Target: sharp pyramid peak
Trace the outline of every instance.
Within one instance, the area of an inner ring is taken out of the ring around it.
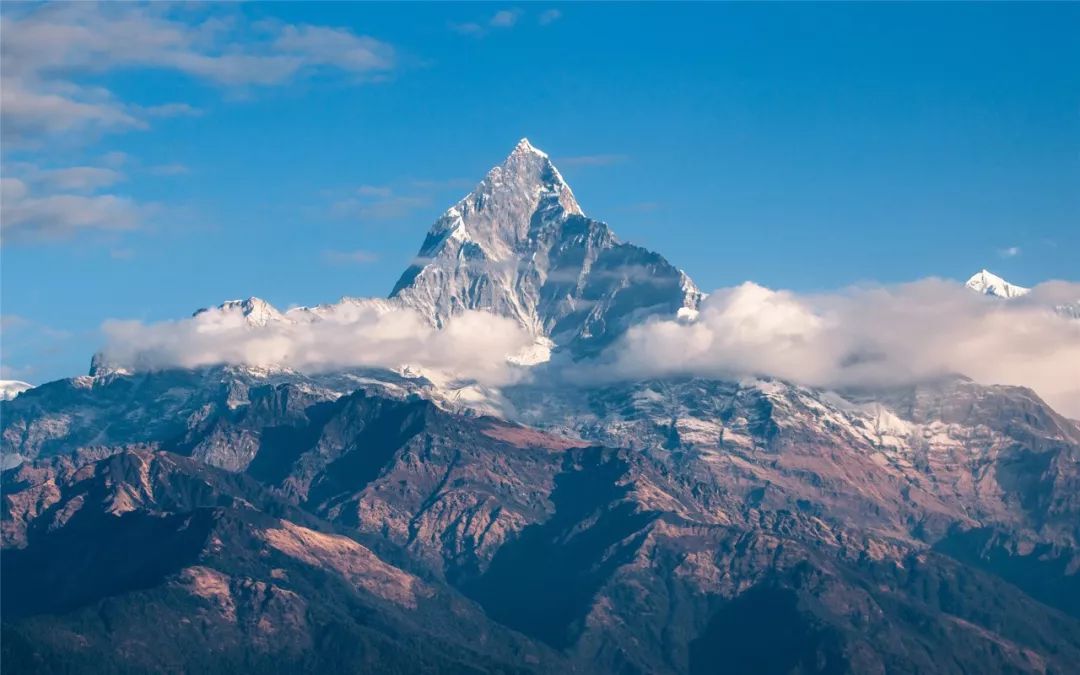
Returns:
[[[968,283],[1008,283],[1001,277],[991,272],[984,267],[971,277],[969,278]]]
[[[517,142],[517,144],[511,153],[511,156],[526,154],[532,154],[544,158],[548,158],[548,154],[532,145],[528,139],[524,137]]]
[[[524,195],[535,195],[541,191],[556,195],[557,199],[567,213],[578,215],[584,214],[571,189],[561,174],[551,161],[549,155],[536,147],[526,138],[521,138],[510,153],[502,163],[493,167],[479,185],[464,201],[468,201],[480,193],[490,193],[501,188]],[[460,204],[453,208],[461,209]]]

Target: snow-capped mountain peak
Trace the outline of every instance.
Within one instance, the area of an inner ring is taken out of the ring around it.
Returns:
[[[689,277],[658,254],[619,240],[606,223],[585,217],[570,188],[546,154],[522,138],[502,163],[492,168],[469,195],[451,207],[432,225],[413,265],[405,271],[388,298],[344,298],[336,303],[280,310],[258,297],[230,301],[194,312],[195,333],[217,333],[238,328],[237,339],[242,341],[261,331],[284,338],[305,332],[311,323],[366,326],[391,311],[412,310],[434,327],[443,328],[451,317],[473,309],[512,319],[528,332],[533,342],[507,360],[524,367],[546,361],[554,349],[564,349],[577,356],[597,352],[633,325],[653,315],[690,320],[704,296]],[[105,350],[92,359],[91,376],[126,372],[125,364],[136,359]],[[272,369],[279,364],[263,362],[277,357],[260,355],[258,364]]]
[[[983,294],[1007,299],[1021,296],[1027,294],[1030,289],[1012,284],[985,269],[983,269],[967,280],[965,286],[970,289]]]
[[[549,157],[546,153],[532,145],[527,138],[522,138],[515,147],[513,151],[514,154],[525,153],[534,154],[544,158]]]
[[[243,316],[249,325],[261,327],[273,322],[279,321],[284,318],[282,314],[268,302],[260,298],[251,297],[245,300],[229,300],[218,306],[218,310],[229,313],[238,312]],[[203,309],[196,312],[196,316],[208,310]]]
[[[482,309],[512,318],[536,336],[552,338],[559,346],[586,339],[596,347],[625,329],[630,322],[654,313],[674,315],[682,307],[696,308],[701,296],[691,280],[656,253],[619,241],[607,224],[586,217],[569,186],[546,154],[522,138],[502,164],[492,168],[472,192],[445,212],[432,226],[412,266],[400,278],[390,295],[441,326],[453,315],[469,309]]]

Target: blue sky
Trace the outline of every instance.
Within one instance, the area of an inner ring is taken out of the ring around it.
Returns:
[[[814,292],[868,281],[890,283],[932,276],[962,279],[984,266],[1026,286],[1049,278],[1080,280],[1080,8],[1079,4],[648,5],[283,3],[186,7],[124,5],[4,6],[2,334],[4,376],[37,382],[84,372],[105,318],[170,319],[229,298],[257,295],[281,306],[332,301],[343,295],[385,295],[417,249],[429,224],[526,136],[552,156],[589,215],[611,223],[621,237],[659,250],[708,290],[749,280],[773,287]]]

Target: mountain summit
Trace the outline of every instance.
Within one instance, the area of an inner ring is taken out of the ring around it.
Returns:
[[[485,309],[514,319],[538,338],[549,338],[579,354],[595,352],[633,323],[651,314],[675,314],[682,308],[696,309],[702,295],[688,276],[657,253],[620,241],[606,223],[586,217],[569,186],[545,153],[523,138],[502,164],[491,169],[473,191],[443,214],[431,227],[413,265],[404,272],[390,296],[415,309],[441,327],[449,317],[468,309]]]
[[[1014,285],[983,268],[966,281],[965,286],[970,289],[983,294],[1007,299],[1021,296],[1027,294],[1031,289]]]

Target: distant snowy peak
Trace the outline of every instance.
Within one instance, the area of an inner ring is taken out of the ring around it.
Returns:
[[[979,293],[990,296],[1003,299],[1013,299],[1029,295],[1031,289],[1014,285],[984,269],[970,278],[966,283],[966,287]],[[1058,315],[1070,320],[1080,320],[1080,300],[1067,300],[1062,302],[1060,298],[1055,300],[1053,296],[1048,297],[1044,294],[1038,301],[1050,308]]]
[[[208,308],[198,309],[192,317],[206,316],[211,313],[235,314],[242,317],[250,325],[258,327],[266,326],[267,324],[283,320],[284,316],[268,302],[256,297],[251,297],[245,300],[229,300],[212,309]]]
[[[982,294],[1008,299],[1022,296],[1030,292],[1029,288],[1017,286],[1008,282],[985,269],[983,269],[967,280],[966,287]]]
[[[192,314],[195,320],[210,323],[228,323],[232,321],[241,321],[254,328],[262,328],[278,324],[292,324],[319,321],[334,321],[340,323],[349,323],[355,320],[359,313],[370,313],[381,314],[401,306],[397,301],[378,298],[359,298],[345,297],[335,303],[323,304],[311,307],[303,306],[291,308],[283,312],[261,298],[253,297],[244,300],[230,300],[212,308],[203,308]]]
[[[6,401],[13,399],[22,392],[33,388],[33,385],[22,381],[14,380],[0,380],[0,400]]]
[[[696,309],[702,295],[690,279],[656,253],[619,241],[607,224],[586,217],[570,188],[547,155],[523,138],[502,164],[493,168],[469,195],[449,209],[431,228],[414,262],[398,281],[390,295],[440,326],[457,313],[470,309],[483,309],[513,319],[537,337],[551,338],[557,345],[596,348],[614,338],[632,322],[654,314],[674,315],[682,308]]]

